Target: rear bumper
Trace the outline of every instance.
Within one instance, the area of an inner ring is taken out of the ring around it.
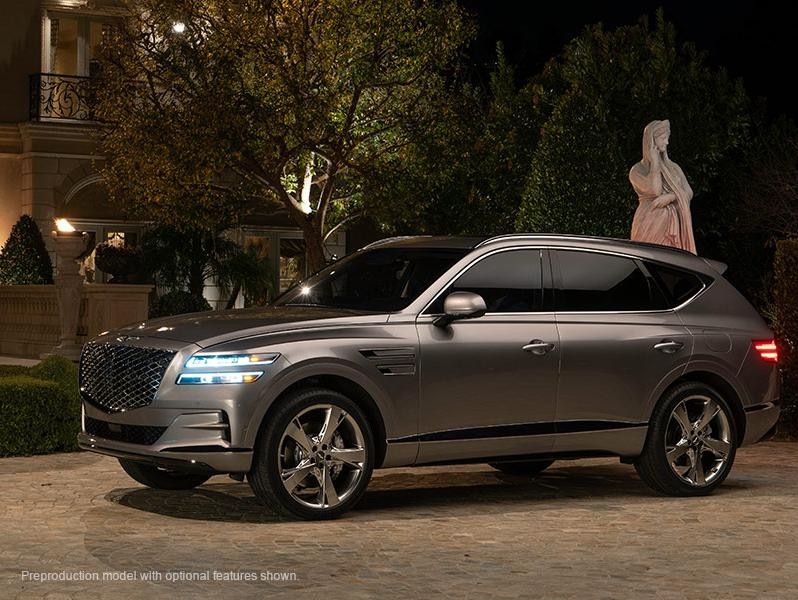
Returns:
[[[757,443],[772,434],[778,420],[780,412],[780,406],[778,401],[773,401],[751,406],[745,408],[746,422],[745,436],[742,445]]]
[[[194,451],[189,447],[183,447],[180,451],[152,450],[137,444],[126,443],[97,437],[81,432],[78,436],[78,444],[81,449],[97,453],[172,469],[196,472],[219,473],[244,473],[249,471],[252,460],[252,450],[221,449],[217,451]]]

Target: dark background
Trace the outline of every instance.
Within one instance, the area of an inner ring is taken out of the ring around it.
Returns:
[[[589,1],[545,0],[460,0],[460,4],[475,16],[480,32],[470,49],[479,76],[488,73],[494,61],[496,41],[503,41],[509,61],[516,66],[520,82],[540,71],[548,58],[559,53],[563,46],[582,31],[585,26],[600,22],[607,28],[636,23],[642,15],[648,15],[653,25],[657,8],[663,7],[666,20],[674,23],[680,42],[691,41],[699,48],[708,52],[710,63],[726,67],[731,75],[741,77],[751,98],[767,98],[769,111],[772,115],[786,113],[793,117],[798,115],[798,101],[791,92],[796,74],[798,5],[768,1],[748,2],[689,1],[603,0]]]

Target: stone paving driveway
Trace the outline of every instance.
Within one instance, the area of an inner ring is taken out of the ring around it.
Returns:
[[[732,474],[720,491],[710,498],[678,499],[655,496],[639,481],[632,468],[609,459],[560,462],[536,480],[501,475],[484,465],[390,470],[376,473],[365,499],[358,509],[339,521],[322,523],[283,522],[255,503],[248,486],[219,476],[195,491],[166,493],[142,488],[126,477],[113,459],[83,453],[0,460],[0,598],[283,598],[451,597],[632,598],[798,598],[798,444],[770,443],[741,450]],[[53,582],[23,581],[23,571],[51,576],[83,577],[83,581]],[[163,578],[158,583],[141,581],[153,569]],[[268,581],[284,572],[293,581]],[[228,581],[252,576],[258,581]],[[118,579],[96,582],[89,577]]]

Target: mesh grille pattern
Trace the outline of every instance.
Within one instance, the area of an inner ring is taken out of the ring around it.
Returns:
[[[89,343],[84,346],[81,356],[79,371],[80,394],[88,402],[108,412],[116,412],[129,410],[149,405],[153,400],[168,366],[176,353],[168,350],[104,343]]]
[[[146,426],[109,423],[86,416],[85,415],[84,420],[85,431],[87,434],[112,440],[135,444],[148,445],[154,444],[161,436],[166,431],[167,427],[163,426]]]

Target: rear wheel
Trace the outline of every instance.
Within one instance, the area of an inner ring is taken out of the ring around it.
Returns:
[[[119,458],[119,463],[127,474],[136,481],[151,488],[169,490],[185,490],[194,488],[204,483],[211,477],[207,474],[183,472],[165,469],[151,465]]]
[[[555,460],[533,460],[531,461],[493,463],[489,463],[490,466],[504,473],[513,475],[532,476],[539,474],[553,464]]]
[[[248,477],[252,488],[257,498],[280,514],[308,519],[331,519],[339,516],[354,506],[364,493],[373,470],[374,442],[370,426],[362,410],[349,398],[332,390],[315,388],[300,391],[286,398],[278,409],[263,426],[255,450],[252,468]]]
[[[722,483],[730,472],[735,457],[737,442],[737,433],[733,414],[726,400],[712,387],[699,383],[685,383],[676,387],[665,396],[654,411],[643,453],[634,464],[642,480],[654,489],[669,495],[692,496],[709,494]]]

